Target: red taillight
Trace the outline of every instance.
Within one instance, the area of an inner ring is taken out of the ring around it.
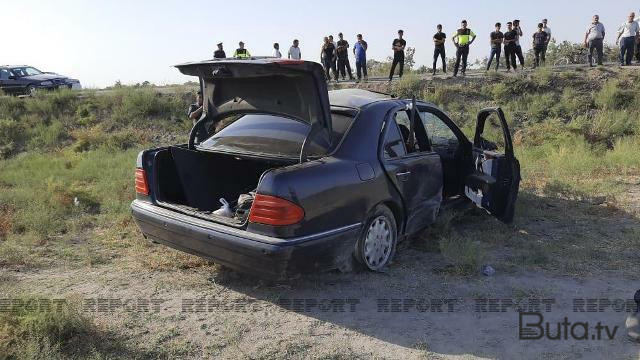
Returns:
[[[250,211],[249,222],[278,226],[291,225],[300,222],[304,217],[304,210],[299,206],[287,200],[272,196],[259,194],[256,195]]]
[[[136,193],[147,196],[149,195],[149,191],[148,184],[146,178],[146,174],[144,170],[145,169],[137,168],[135,174],[135,187]]]

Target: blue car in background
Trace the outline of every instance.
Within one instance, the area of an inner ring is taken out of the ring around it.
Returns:
[[[66,88],[79,90],[81,87],[80,81],[76,79],[72,79],[65,76],[49,72],[43,72],[31,66],[24,65],[0,66],[0,89],[5,93],[12,95],[32,95],[39,89],[52,90]]]

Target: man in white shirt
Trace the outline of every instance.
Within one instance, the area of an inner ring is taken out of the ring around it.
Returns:
[[[273,48],[274,48],[273,53],[273,57],[277,58],[281,58],[282,56],[280,51],[279,50],[279,45],[278,43],[274,43]]]
[[[630,66],[632,61],[634,50],[636,37],[640,34],[640,28],[638,24],[635,20],[635,13],[632,12],[628,17],[627,21],[621,25],[618,31],[618,36],[615,44],[620,44],[620,53],[619,60],[621,66]]]
[[[300,60],[301,58],[301,50],[299,47],[299,42],[296,38],[293,42],[293,44],[290,48],[288,54],[288,58],[294,60]]]
[[[597,53],[597,64],[602,66],[603,56],[603,40],[605,36],[605,28],[603,24],[599,22],[599,15],[594,15],[593,18],[592,23],[587,30],[585,36],[584,43],[585,47],[589,49],[589,55],[588,57],[590,66],[594,67],[593,62],[593,57],[594,49]]]
[[[543,27],[543,31],[547,33],[547,41],[545,47],[545,52],[551,39],[552,34],[551,29],[547,26],[548,22],[547,18],[542,20]]]

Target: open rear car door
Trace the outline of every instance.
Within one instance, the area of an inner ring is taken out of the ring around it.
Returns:
[[[475,134],[473,142],[473,168],[470,174],[465,178],[465,195],[477,205],[503,222],[508,223],[513,222],[515,204],[519,188],[520,176],[520,168],[519,163],[514,154],[512,140],[503,111],[499,108],[488,108],[480,111],[478,115]]]

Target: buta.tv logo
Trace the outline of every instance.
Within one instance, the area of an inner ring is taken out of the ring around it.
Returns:
[[[619,327],[615,326],[611,328],[598,322],[595,326],[591,326],[588,322],[570,322],[566,316],[562,322],[553,323],[544,321],[544,317],[542,313],[538,312],[521,312],[519,315],[519,340],[540,340],[544,338],[551,340],[613,340]]]

